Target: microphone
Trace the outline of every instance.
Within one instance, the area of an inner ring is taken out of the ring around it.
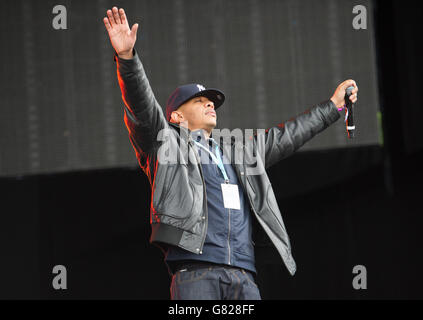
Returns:
[[[351,86],[346,89],[345,99],[346,105],[346,114],[345,118],[347,134],[349,139],[355,138],[354,137],[355,128],[353,115],[354,111],[354,103],[348,98],[351,96],[353,88],[355,87]]]

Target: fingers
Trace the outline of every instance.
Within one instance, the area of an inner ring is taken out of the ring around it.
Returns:
[[[343,84],[342,84],[345,89],[351,86],[354,86],[352,87],[357,88],[356,82],[354,80],[350,79],[345,81],[344,80]]]
[[[112,28],[110,24],[109,20],[106,16],[105,18],[104,16],[103,21],[108,32],[109,31],[112,29]]]
[[[116,22],[115,21],[111,10],[107,10],[107,16],[109,21],[109,25],[110,24],[112,28],[116,25]]]
[[[126,22],[123,22],[122,23],[121,17],[117,8],[118,7],[113,7],[112,10],[107,10],[107,14],[110,24],[112,28],[117,25],[124,23]],[[123,9],[121,9],[121,13],[122,15],[122,11],[124,15]],[[125,17],[125,21],[126,21],[126,15]]]
[[[357,95],[358,94],[353,94],[348,98],[354,103],[358,100]]]
[[[138,27],[139,26],[138,23],[135,23],[132,27],[131,31],[131,35],[135,37],[137,33]]]
[[[355,94],[356,95],[358,91],[358,87],[354,81],[353,87],[354,85],[354,89],[352,90],[352,94]]]
[[[107,30],[109,30],[114,27],[120,24],[125,24],[129,27],[126,15],[123,8],[119,9],[119,11],[117,7],[113,7],[112,10],[107,10],[107,18],[104,18],[103,20]]]
[[[355,88],[352,90],[352,94],[356,94],[358,91],[358,87],[355,81],[351,79],[344,81],[341,85],[343,90],[345,90],[349,87],[352,86]]]
[[[113,7],[112,10],[113,12],[113,16],[116,24],[122,24],[119,14],[117,7]]]
[[[121,8],[120,10],[119,8],[120,19],[123,25],[124,24],[125,24],[129,26],[127,18],[125,12],[123,8]]]

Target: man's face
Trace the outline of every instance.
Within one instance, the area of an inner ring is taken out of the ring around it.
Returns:
[[[191,130],[203,129],[207,130],[211,130],[216,127],[217,121],[217,115],[214,109],[214,103],[204,96],[200,96],[191,99],[182,105],[175,111],[172,114],[172,122],[180,123],[183,122],[187,122],[188,128]]]

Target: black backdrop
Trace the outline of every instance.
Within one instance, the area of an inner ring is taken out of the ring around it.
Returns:
[[[422,270],[421,244],[423,239],[421,228],[423,223],[421,201],[423,174],[420,167],[423,159],[421,144],[418,138],[418,117],[421,113],[418,91],[413,91],[423,64],[417,59],[421,54],[417,47],[412,50],[415,33],[419,26],[418,12],[411,2],[397,1],[376,1],[376,33],[379,73],[380,95],[383,107],[384,147],[364,147],[299,153],[272,168],[269,173],[292,240],[294,256],[298,264],[298,273],[291,278],[271,248],[257,248],[258,281],[264,298],[274,299],[311,298],[332,299],[421,298]],[[149,189],[147,181],[139,170],[125,169],[114,169],[0,179],[0,192],[2,199],[0,233],[1,253],[0,298],[137,298],[152,299],[169,297],[168,286],[169,282],[160,251],[147,243],[150,231],[148,223]],[[51,288],[52,269],[57,263],[68,267],[68,290],[56,291]],[[352,268],[358,264],[367,266],[368,275],[368,289],[357,291],[352,288]]]
[[[27,177],[20,180],[0,179],[0,191],[4,197],[1,229],[2,259],[0,278],[1,285],[0,298],[97,299],[169,299],[169,279],[160,250],[148,243],[150,233],[149,218],[149,184],[140,171],[126,169],[108,170]],[[421,250],[422,236],[420,231],[422,220],[420,205],[422,173],[418,169],[422,158],[421,154],[410,158],[394,195],[390,196],[385,187],[383,165],[373,165],[346,179],[340,179],[326,186],[314,188],[308,192],[285,196],[283,191],[301,186],[294,175],[285,174],[284,170],[293,169],[303,175],[296,162],[302,163],[298,153],[286,161],[288,168],[281,164],[272,168],[270,173],[293,245],[293,253],[299,269],[293,278],[289,275],[273,247],[256,248],[258,282],[264,299],[369,299],[392,298],[421,298],[422,268]],[[307,160],[315,170],[329,171],[336,167],[336,162],[348,159],[343,154],[307,154]],[[52,268],[56,265],[65,265],[68,273],[68,289],[56,291],[52,287]],[[355,265],[365,265],[368,273],[368,289],[356,291],[352,286],[352,270]]]

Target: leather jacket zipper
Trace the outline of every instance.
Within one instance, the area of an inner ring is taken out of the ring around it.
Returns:
[[[227,240],[228,250],[228,264],[231,265],[231,249],[230,244],[231,226],[231,210],[232,209],[228,208],[228,236]],[[229,180],[225,180],[225,183],[228,184],[229,184],[230,181]]]
[[[200,159],[198,155],[198,154],[193,147],[192,140],[190,136],[188,142],[191,147],[192,148],[193,148],[195,156],[197,161],[197,166],[198,164],[200,172],[202,179],[203,187],[204,193],[203,191],[204,200],[206,204],[205,211],[206,209],[205,216],[206,218],[204,222],[205,224],[205,231],[202,240],[199,253],[202,254],[202,251],[207,234],[208,225],[207,198],[206,191],[206,187],[203,173]]]
[[[249,201],[250,206],[254,213],[256,214],[256,212],[252,204],[252,202],[248,193],[245,181],[247,180],[246,171],[245,165],[244,167],[243,165],[244,180],[242,180],[236,167],[235,170],[235,171],[237,175],[238,179],[241,183],[243,186],[245,193],[246,194]]]
[[[240,176],[238,171],[236,167],[235,170],[235,171],[237,175],[238,179],[241,183],[243,185],[245,192],[243,193],[247,195],[248,201],[250,205],[250,207],[254,214],[257,215],[257,213],[253,205],[247,190],[246,184],[246,180],[248,179],[246,175],[246,169],[244,165],[243,170],[245,180],[241,180],[241,176]],[[253,246],[255,246],[255,242],[251,239]]]
[[[231,253],[230,240],[231,224],[231,209],[228,209],[228,228],[229,226],[228,233],[228,264],[231,265]]]

